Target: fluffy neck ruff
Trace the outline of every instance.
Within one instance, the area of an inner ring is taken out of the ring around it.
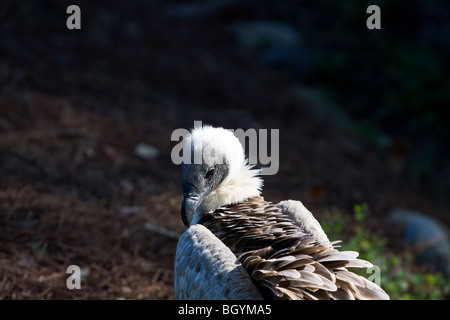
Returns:
[[[254,169],[245,162],[233,176],[225,178],[223,182],[204,199],[202,209],[207,212],[211,212],[224,205],[236,204],[249,198],[255,197],[260,195],[263,182],[259,176],[260,170]]]

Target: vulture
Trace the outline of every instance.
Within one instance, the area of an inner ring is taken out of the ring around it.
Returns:
[[[340,241],[330,242],[320,224],[301,202],[290,200],[274,203],[267,201],[261,196],[262,182],[260,171],[249,164],[240,141],[230,130],[205,125],[194,128],[184,139],[182,168],[183,190],[181,210],[182,219],[187,229],[179,238],[175,255],[174,282],[175,295],[176,299],[203,300],[328,300],[390,299],[388,295],[378,285],[351,271],[347,268],[367,268],[373,265],[369,262],[358,258],[358,251],[340,251],[337,245]]]

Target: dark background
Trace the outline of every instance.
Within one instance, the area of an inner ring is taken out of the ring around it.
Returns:
[[[213,1],[26,1],[1,1],[0,11],[0,298],[18,299],[125,298],[173,299],[173,260],[178,236],[184,229],[180,218],[181,180],[180,168],[171,163],[171,132],[178,128],[191,128],[195,120],[227,128],[280,129],[280,169],[277,175],[265,177],[264,197],[274,202],[290,198],[300,200],[320,219],[327,208],[336,207],[344,214],[350,213],[355,204],[367,203],[372,213],[367,225],[389,239],[386,250],[404,250],[402,239],[386,217],[393,208],[406,207],[429,215],[446,225],[450,225],[450,159],[449,154],[450,58],[450,4],[444,1]],[[286,45],[260,38],[250,46],[243,45],[238,30],[241,22],[276,21],[289,27],[299,38]],[[73,263],[83,269],[82,290],[70,291],[65,287],[66,267]],[[381,30],[367,30],[366,7],[375,3],[381,7]],[[81,30],[68,30],[66,8],[71,3],[81,7]],[[146,157],[136,151],[139,143],[156,152]]]

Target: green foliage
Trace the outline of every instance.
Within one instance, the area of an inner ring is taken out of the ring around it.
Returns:
[[[325,212],[321,220],[322,227],[329,236],[330,240],[344,240],[340,244],[342,250],[352,250],[360,252],[359,258],[369,261],[380,268],[381,274],[381,286],[390,296],[392,300],[403,299],[413,300],[436,299],[448,299],[450,295],[450,281],[442,275],[437,273],[432,273],[422,269],[414,263],[414,258],[409,252],[394,252],[389,249],[389,243],[386,238],[372,230],[369,226],[370,212],[368,204],[364,203],[353,206],[353,215],[341,213],[335,206]],[[370,275],[364,270],[353,270],[363,276],[367,277]]]
[[[47,255],[47,246],[48,244],[45,238],[40,235],[35,234],[37,235],[32,235],[31,240],[31,247],[35,255],[39,257],[43,257]]]

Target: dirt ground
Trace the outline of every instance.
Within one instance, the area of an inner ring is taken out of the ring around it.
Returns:
[[[392,146],[390,153],[382,154],[328,119],[311,114],[308,104],[313,103],[292,89],[299,85],[277,73],[256,65],[250,53],[239,50],[228,28],[229,16],[205,16],[188,20],[172,15],[161,2],[134,1],[132,5],[79,1],[83,16],[83,29],[70,31],[65,28],[65,3],[59,1],[33,2],[20,6],[11,1],[1,5],[2,16],[0,76],[0,299],[173,299],[173,265],[178,235],[184,230],[180,215],[181,183],[180,168],[172,163],[170,156],[175,142],[170,140],[173,129],[193,127],[194,119],[228,128],[280,128],[280,169],[277,175],[265,177],[264,197],[269,200],[300,199],[319,219],[324,209],[334,205],[344,212],[351,212],[353,204],[367,202],[373,214],[372,222],[387,237],[392,233],[384,219],[389,210],[402,206],[433,213],[447,223],[446,207],[437,203],[423,192],[422,186],[409,183],[405,178],[403,151]],[[66,285],[68,265],[79,265],[82,271],[81,290],[68,290]],[[142,143],[155,147],[159,155],[147,158],[136,153],[136,147]]]

